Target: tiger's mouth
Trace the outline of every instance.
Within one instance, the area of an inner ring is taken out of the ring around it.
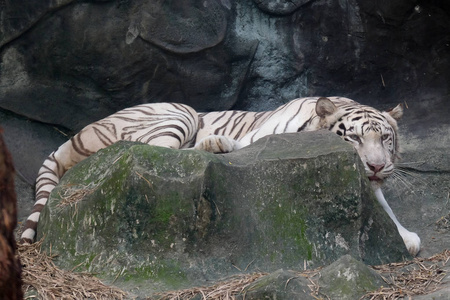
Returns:
[[[391,172],[386,172],[388,171],[383,172],[383,171],[378,172],[374,172],[374,171],[367,168],[365,168],[366,174],[366,175],[371,182],[376,182],[380,183],[385,182],[383,181],[393,173]]]
[[[373,176],[368,176],[369,180],[372,181],[382,182],[383,180],[383,179],[375,175],[371,175]]]
[[[385,172],[387,173],[379,172],[375,173],[371,171],[367,171],[366,175],[371,182],[383,183],[392,173],[393,172]]]

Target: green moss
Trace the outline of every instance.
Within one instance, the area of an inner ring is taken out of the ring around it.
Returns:
[[[170,259],[165,259],[158,262],[147,265],[134,268],[123,273],[120,277],[121,280],[126,281],[132,281],[136,283],[143,282],[148,282],[149,280],[153,282],[160,282],[171,287],[175,289],[178,288],[183,287],[188,281],[187,275],[184,273],[183,268],[176,260]]]
[[[305,208],[297,207],[293,207],[291,202],[287,199],[280,196],[277,200],[273,202],[271,206],[267,206],[261,209],[260,216],[261,220],[268,220],[271,225],[267,227],[265,234],[268,235],[268,239],[274,241],[278,241],[278,243],[287,245],[295,248],[288,251],[292,257],[283,257],[286,259],[298,260],[299,257],[303,257],[306,259],[311,260],[313,247],[306,235],[307,228],[307,222],[306,220],[307,212]],[[273,254],[271,255],[271,260],[274,261]],[[292,253],[296,253],[296,255],[292,255]]]

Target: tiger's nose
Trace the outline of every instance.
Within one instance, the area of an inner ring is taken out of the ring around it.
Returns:
[[[366,163],[370,170],[374,172],[375,174],[381,171],[385,166],[385,164],[378,164],[380,165],[375,164],[371,164],[367,162],[368,163]]]

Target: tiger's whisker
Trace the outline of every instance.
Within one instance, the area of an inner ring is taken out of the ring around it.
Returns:
[[[405,187],[411,190],[412,190],[413,184],[404,178],[404,177],[400,175],[402,174],[394,173],[393,172],[392,176],[397,182],[401,182]]]
[[[402,168],[396,168],[394,171],[395,174],[396,172],[399,176],[400,174],[403,176],[409,176],[428,186],[431,184],[420,175],[410,170]]]

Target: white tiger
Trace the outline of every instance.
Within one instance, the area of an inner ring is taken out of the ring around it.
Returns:
[[[23,242],[30,243],[34,240],[39,217],[51,191],[56,185],[63,174],[72,166],[95,152],[120,140],[138,141],[149,144],[173,148],[193,148],[216,153],[226,153],[242,148],[267,135],[274,134],[318,130],[324,128],[336,133],[356,149],[364,165],[377,199],[394,222],[409,252],[415,256],[420,249],[420,239],[417,234],[409,231],[400,224],[386,201],[380,188],[383,180],[393,173],[395,161],[399,150],[396,120],[400,119],[404,110],[400,104],[390,111],[382,112],[349,99],[340,97],[311,97],[293,100],[273,111],[262,112],[228,111],[197,114],[195,110],[184,104],[164,103],[145,104],[125,109],[97,122],[90,124],[48,157],[39,171],[36,183],[36,202],[32,213],[28,218],[21,238]]]

